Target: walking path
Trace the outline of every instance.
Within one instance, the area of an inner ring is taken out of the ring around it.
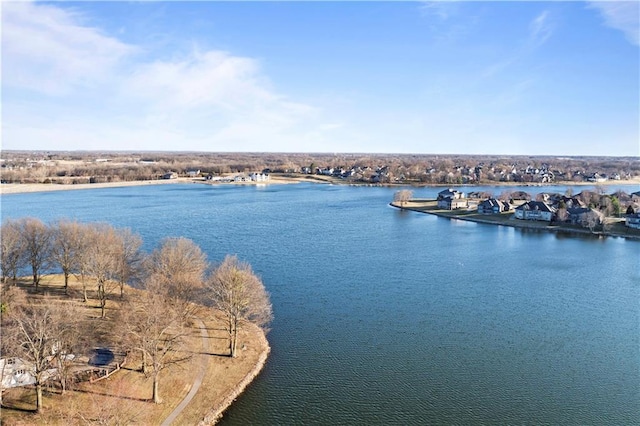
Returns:
[[[202,354],[200,355],[201,359],[200,370],[189,392],[182,401],[164,421],[161,426],[170,426],[171,424],[191,401],[199,389],[203,381],[206,372],[208,360],[206,353],[208,353],[208,334],[204,324],[200,319],[196,319],[196,322],[200,328],[202,340]]]

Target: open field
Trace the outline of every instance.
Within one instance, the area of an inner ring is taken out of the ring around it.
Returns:
[[[136,353],[129,353],[124,367],[108,378],[94,383],[84,382],[78,383],[62,395],[57,387],[51,385],[44,393],[44,407],[41,413],[34,413],[35,403],[35,391],[31,388],[8,389],[2,395],[2,425],[30,425],[34,424],[77,425],[89,423],[159,425],[167,418],[189,392],[200,371],[204,369],[205,373],[200,388],[191,401],[172,424],[197,424],[207,418],[207,424],[213,424],[220,414],[239,394],[261,369],[269,351],[269,346],[261,329],[252,325],[241,328],[240,333],[238,357],[232,358],[227,357],[228,341],[220,317],[211,309],[202,306],[197,312],[197,316],[202,322],[203,328],[197,320],[190,324],[188,336],[181,352],[187,359],[183,362],[169,366],[160,373],[160,395],[163,401],[160,405],[151,402],[152,390],[152,379],[139,371],[140,360]],[[69,297],[63,294],[63,277],[54,275],[43,278],[38,296],[30,293],[29,297],[39,297],[43,294],[49,295],[59,302],[73,303],[81,307],[85,320],[93,323],[92,327],[100,333],[106,333],[112,326],[116,311],[120,309],[119,296],[112,295],[107,303],[107,319],[101,319],[98,301],[89,294],[90,298],[86,304],[81,302],[81,285],[71,277]],[[30,292],[34,289],[28,280],[23,280],[17,284]],[[125,297],[132,297],[140,290],[126,288]]]
[[[578,225],[550,223],[541,221],[521,220],[514,218],[513,213],[489,214],[480,214],[475,211],[462,209],[452,210],[445,210],[437,208],[437,201],[429,199],[416,199],[408,201],[402,206],[396,202],[391,203],[392,206],[402,209],[431,214],[452,219],[469,221],[488,224],[507,226],[518,228],[554,232],[573,233],[593,235],[601,235],[622,237],[636,239],[640,239],[640,230],[633,229],[629,228],[624,225],[624,219],[616,219],[607,231],[597,231],[593,232],[588,229]]]

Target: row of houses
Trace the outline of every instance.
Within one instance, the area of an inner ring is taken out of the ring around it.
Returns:
[[[579,198],[557,194],[541,194],[541,200],[528,200],[515,207],[513,217],[520,220],[529,220],[550,222],[554,220],[574,224],[582,224],[592,221],[602,223],[604,219],[604,214],[598,210],[586,206]],[[512,211],[512,204],[508,201],[500,200],[490,197],[486,199],[480,199],[476,195],[468,197],[462,192],[449,188],[438,193],[437,204],[439,209],[453,210],[458,209],[475,210],[481,214],[500,214]],[[633,208],[629,208],[625,217],[625,225],[631,228],[640,229],[640,211],[636,212]],[[640,192],[631,194],[632,199],[640,199]]]

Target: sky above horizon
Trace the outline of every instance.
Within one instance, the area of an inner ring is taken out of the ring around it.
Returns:
[[[2,149],[257,152],[350,152],[452,154],[574,155],[640,156],[640,2],[477,2],[162,2],[58,2],[2,1]]]

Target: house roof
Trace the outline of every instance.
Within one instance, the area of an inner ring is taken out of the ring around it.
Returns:
[[[589,208],[583,207],[576,207],[574,208],[567,208],[567,212],[571,215],[580,215],[591,211],[594,210]]]
[[[452,197],[460,193],[460,192],[451,188],[449,188],[445,190],[439,192],[438,195],[439,196],[443,198],[448,197]]]
[[[486,200],[485,200],[479,204],[481,205],[485,208],[490,207],[496,207],[496,206],[501,208],[503,207],[503,203],[500,201],[496,199],[491,198]]]
[[[517,207],[516,210],[537,210],[545,212],[553,212],[556,210],[545,202],[535,201],[531,201],[526,203],[525,203]]]

